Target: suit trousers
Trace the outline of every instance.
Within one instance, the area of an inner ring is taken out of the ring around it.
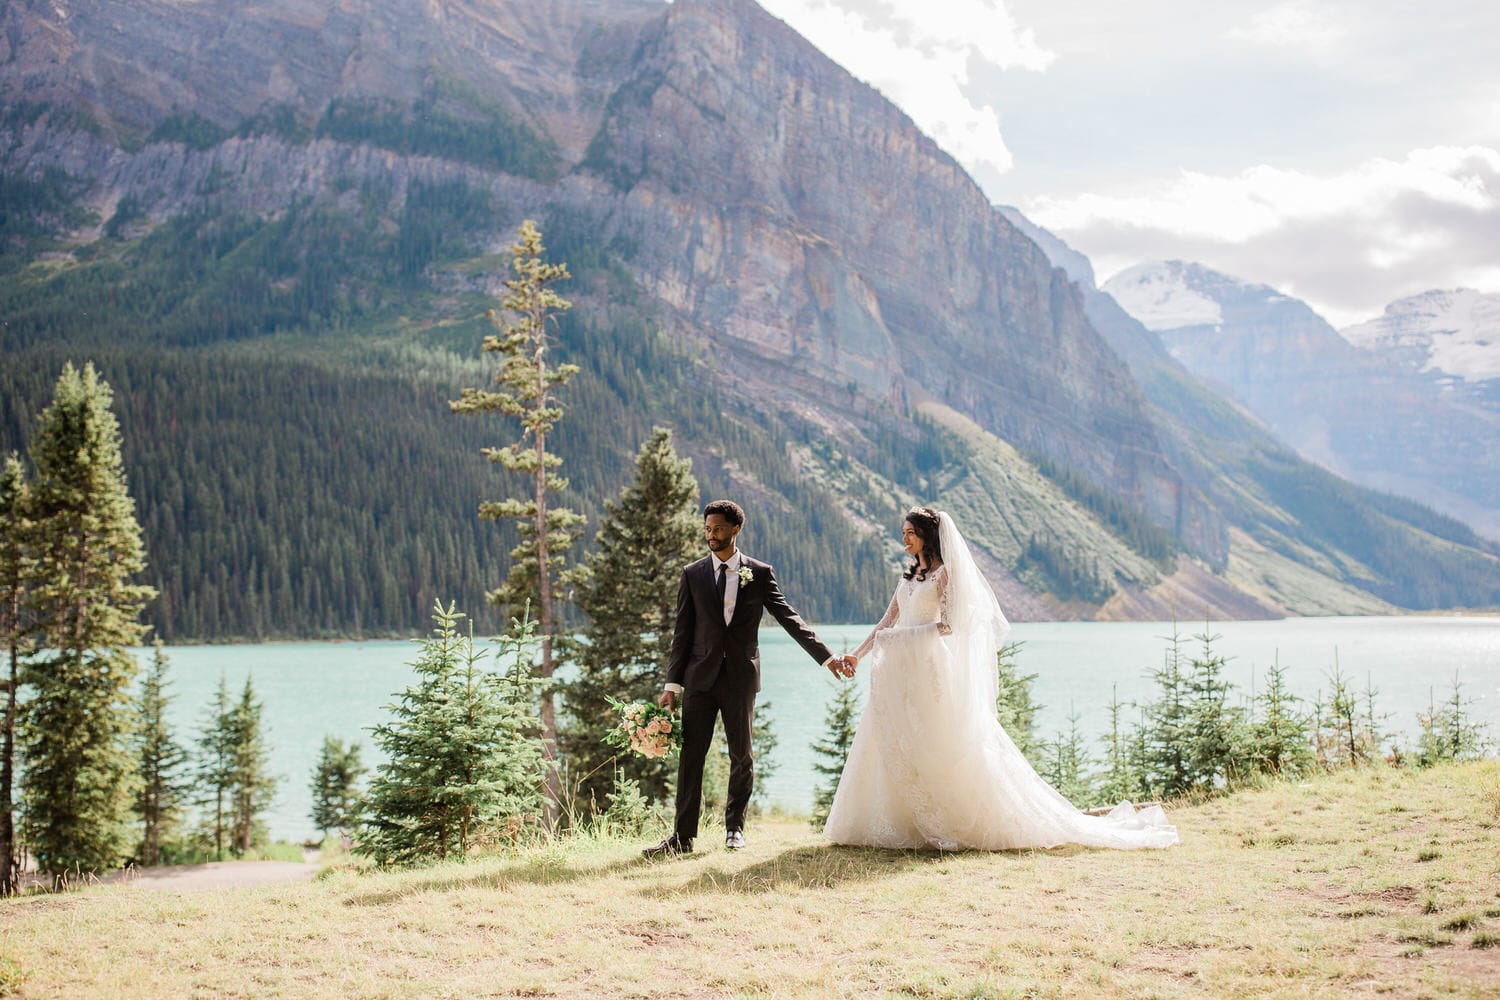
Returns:
[[[682,712],[683,739],[677,784],[675,833],[680,840],[692,842],[698,832],[705,764],[717,718],[722,717],[730,765],[725,811],[725,830],[742,830],[754,783],[752,728],[756,693],[752,679],[744,689],[733,683],[729,669],[721,669],[713,686],[707,691],[684,690]]]

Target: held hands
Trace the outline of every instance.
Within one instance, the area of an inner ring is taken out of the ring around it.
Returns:
[[[830,671],[834,676],[844,679],[851,678],[855,675],[857,664],[857,658],[849,654],[832,658],[827,664]]]
[[[846,679],[854,677],[858,661],[856,657],[852,655],[834,656],[827,664],[828,668],[833,675],[841,679]],[[669,710],[675,710],[677,697],[674,691],[665,690],[657,697],[657,704]]]

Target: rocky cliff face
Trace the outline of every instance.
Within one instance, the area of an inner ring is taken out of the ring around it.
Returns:
[[[891,104],[852,78],[750,0],[692,0],[675,4],[642,49],[631,76],[615,95],[582,169],[612,185],[625,200],[619,224],[643,232],[652,257],[648,280],[720,348],[755,360],[732,368],[763,392],[784,388],[786,370],[806,375],[818,392],[836,392],[852,382],[871,400],[901,403],[929,397],[967,413],[1009,441],[1064,461],[1148,509],[1160,522],[1174,527],[1195,503],[1166,462],[1138,390],[1119,359],[1087,323],[1078,294],[1038,249],[989,205],[973,181]]]
[[[247,4],[234,0],[16,0],[0,16],[0,79],[8,93],[85,111],[113,138],[141,140],[172,112],[189,112],[229,129],[272,106],[315,120],[335,98],[368,96],[409,101],[428,95],[438,79],[463,84],[544,126],[548,136],[576,159],[596,130],[603,105],[642,28],[660,16],[663,6],[654,0],[554,0],[532,4],[453,0],[284,0]]]
[[[33,132],[9,158],[24,171],[49,158],[75,174],[104,178],[94,198],[104,218],[126,190],[161,215],[194,199],[209,176],[235,177],[229,200],[269,212],[340,177],[463,178],[518,203],[564,204],[635,248],[638,276],[689,333],[736,357],[723,371],[750,395],[816,408],[831,395],[905,407],[926,397],[960,408],[1006,439],[1070,465],[1141,507],[1169,529],[1213,517],[1166,461],[1136,385],[1085,318],[1079,297],[1039,250],[990,206],[970,178],[900,112],[749,0],[687,0],[668,6],[640,0],[568,0],[538,4],[288,0],[246,7],[230,0],[154,4],[150,11],[115,3],[26,0],[5,16],[13,59],[0,73],[8,88],[20,79],[33,98],[77,107],[101,126],[92,137]],[[333,100],[373,96],[394,102],[422,102],[462,118],[488,100],[556,145],[556,181],[542,186],[451,164],[330,142],[288,146],[259,137],[230,138],[201,153],[148,139],[166,117],[189,114],[229,131],[275,110],[314,122]]]

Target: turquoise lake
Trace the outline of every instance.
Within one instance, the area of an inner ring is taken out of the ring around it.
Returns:
[[[311,838],[309,778],[325,735],[363,743],[366,764],[375,763],[368,728],[384,718],[384,709],[411,680],[415,642],[395,640],[168,647],[172,719],[178,741],[191,744],[222,676],[236,696],[248,675],[252,679],[270,732],[273,771],[281,778],[276,801],[266,818],[273,836],[297,840]],[[1216,649],[1230,658],[1227,673],[1242,701],[1262,685],[1266,668],[1279,659],[1295,694],[1310,699],[1325,690],[1335,662],[1360,692],[1373,685],[1377,714],[1385,715],[1387,728],[1412,736],[1431,697],[1441,703],[1457,676],[1477,718],[1500,738],[1500,616],[1416,616],[1408,617],[1318,618],[1212,623]],[[1124,703],[1149,699],[1154,688],[1149,673],[1162,663],[1171,623],[1066,623],[1015,624],[1010,639],[1024,643],[1017,658],[1023,673],[1035,674],[1033,697],[1042,704],[1037,727],[1044,737],[1065,729],[1070,713],[1078,714],[1080,729],[1093,741],[1106,730],[1112,695]],[[767,784],[770,800],[800,812],[809,809],[817,779],[810,745],[822,736],[825,708],[836,682],[769,620],[762,628],[763,692],[779,740],[775,773]],[[835,650],[855,647],[868,632],[868,626],[826,626],[817,631]],[[1185,638],[1203,630],[1202,625],[1178,624]],[[143,664],[150,651],[137,651]],[[1199,644],[1188,638],[1188,653]]]

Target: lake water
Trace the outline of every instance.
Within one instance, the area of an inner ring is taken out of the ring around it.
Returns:
[[[222,676],[235,696],[251,677],[270,731],[272,767],[281,780],[275,804],[266,817],[272,836],[297,840],[313,837],[308,784],[325,735],[363,743],[366,765],[375,762],[368,728],[386,718],[384,709],[411,681],[416,644],[410,640],[167,647],[173,724],[178,741],[191,745]],[[1457,676],[1475,717],[1500,737],[1500,616],[1320,618],[1211,623],[1218,651],[1230,658],[1227,673],[1243,700],[1262,686],[1266,668],[1280,660],[1294,694],[1310,699],[1326,689],[1335,662],[1358,690],[1375,687],[1377,713],[1386,715],[1388,728],[1414,735],[1417,715],[1434,698],[1441,703]],[[1023,673],[1036,674],[1032,693],[1041,706],[1037,730],[1046,737],[1066,728],[1069,713],[1077,713],[1080,728],[1092,741],[1106,730],[1112,695],[1123,703],[1148,700],[1154,691],[1150,671],[1162,664],[1170,623],[1017,623],[1010,639],[1024,643],[1016,659]],[[809,810],[817,777],[810,745],[823,735],[825,709],[836,682],[770,621],[762,628],[763,690],[760,703],[770,702],[777,737],[776,772],[767,785],[770,800],[800,811]],[[851,649],[867,635],[866,626],[830,626],[817,629],[833,649]],[[1202,630],[1202,626],[1178,625],[1184,638]],[[1191,653],[1199,645],[1189,639],[1184,649]],[[150,651],[137,652],[144,666]]]

